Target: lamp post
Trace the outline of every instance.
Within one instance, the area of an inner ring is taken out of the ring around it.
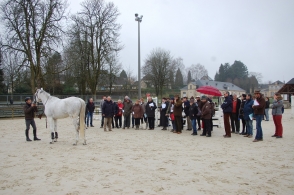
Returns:
[[[140,100],[141,96],[141,74],[140,59],[140,22],[142,22],[143,15],[140,16],[140,18],[136,12],[135,17],[135,21],[138,21],[138,96]]]

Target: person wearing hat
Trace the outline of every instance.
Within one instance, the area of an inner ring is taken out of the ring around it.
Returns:
[[[244,106],[246,102],[246,94],[242,94],[241,97],[241,102],[239,112],[239,118],[241,119],[242,123],[242,133],[241,131],[240,135],[247,135],[246,126],[246,120],[244,118]]]
[[[222,103],[221,107],[223,111],[223,116],[225,131],[226,135],[225,133],[224,138],[230,138],[231,136],[231,128],[230,123],[229,119],[230,121],[230,116],[232,112],[232,97],[231,97],[229,92],[227,90],[224,94],[225,99],[224,100],[223,105]]]
[[[26,103],[24,107],[25,120],[26,124],[26,128],[25,133],[26,137],[26,141],[32,141],[29,137],[29,130],[31,125],[33,129],[34,141],[38,141],[42,139],[37,138],[37,130],[36,125],[34,120],[35,114],[35,112],[39,112],[38,111],[36,104],[32,103],[31,99],[30,97],[26,97],[25,100]]]
[[[255,99],[254,103],[252,107],[254,110],[254,114],[256,121],[256,135],[254,140],[252,141],[255,142],[263,141],[263,134],[262,129],[261,122],[263,118],[265,110],[265,100],[260,92],[260,90],[256,90],[254,93]]]
[[[190,135],[197,135],[197,126],[196,119],[198,112],[198,107],[196,103],[194,103],[194,99],[190,99],[189,115],[189,116],[191,120],[193,131],[194,132]]]
[[[211,120],[210,122],[211,118],[211,105],[209,101],[208,100],[207,96],[202,96],[201,99],[202,103],[201,118],[203,119],[204,125],[203,132],[200,136],[212,137],[211,136]]]

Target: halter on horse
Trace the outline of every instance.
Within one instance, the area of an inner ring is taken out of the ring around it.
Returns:
[[[74,145],[76,145],[79,139],[79,133],[83,136],[84,140],[84,145],[86,145],[85,126],[85,108],[86,106],[85,101],[79,98],[75,97],[71,97],[63,99],[60,99],[56,97],[52,96],[41,88],[42,89],[37,89],[35,94],[34,97],[34,101],[37,102],[42,101],[44,105],[44,112],[47,117],[49,124],[51,132],[51,140],[53,141],[49,142],[52,144],[57,141],[58,136],[57,129],[57,119],[60,119],[70,117],[73,119],[73,124],[75,127],[76,135],[76,139]]]

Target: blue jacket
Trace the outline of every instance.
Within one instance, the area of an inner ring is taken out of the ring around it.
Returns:
[[[254,111],[252,107],[254,103],[254,102],[251,98],[250,100],[246,100],[245,104],[244,105],[243,111],[244,115],[244,120],[250,120],[249,114],[250,115],[251,113],[252,115]]]
[[[232,106],[233,108],[232,102],[232,98],[231,96],[227,96],[224,101],[222,105],[221,106],[222,110],[223,108],[223,113],[231,113],[232,111]]]

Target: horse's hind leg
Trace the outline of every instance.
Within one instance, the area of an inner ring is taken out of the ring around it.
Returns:
[[[77,145],[79,138],[79,120],[76,119],[78,118],[73,118],[73,124],[75,128],[76,135],[76,139],[74,144],[72,145]]]
[[[51,135],[51,140],[50,144],[53,144],[54,142],[54,122],[53,118],[50,117],[49,119],[48,117],[49,125],[50,123],[49,127],[50,125]]]
[[[53,119],[54,123],[54,127],[55,137],[54,136],[55,140],[53,141],[57,142],[58,137],[57,126],[57,119]]]

